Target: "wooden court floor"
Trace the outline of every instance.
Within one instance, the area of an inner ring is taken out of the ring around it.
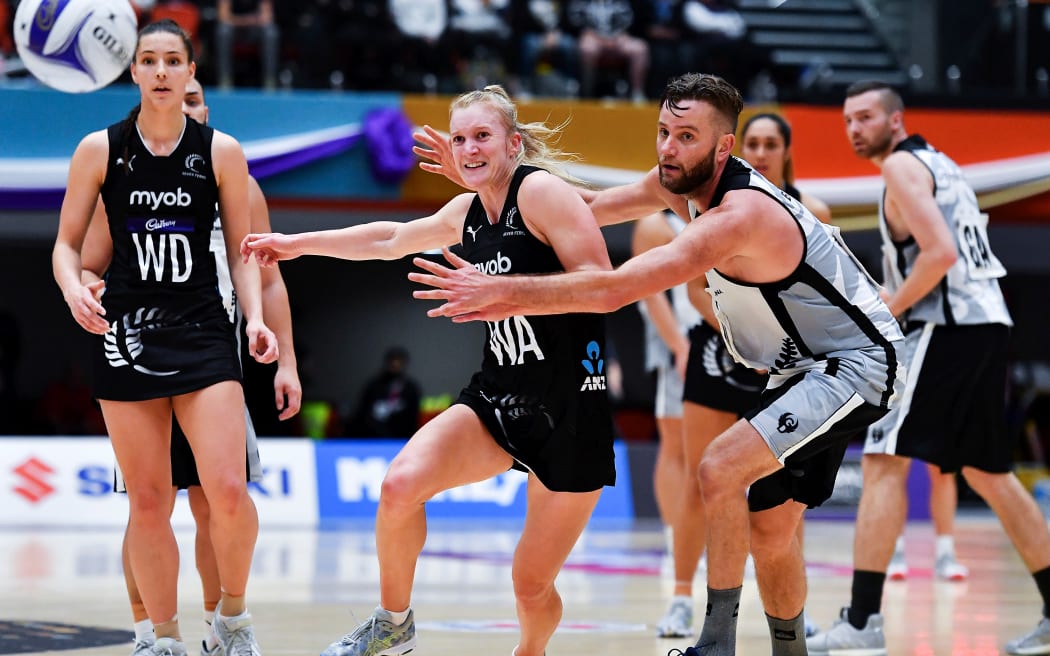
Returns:
[[[1034,627],[1042,607],[1033,582],[992,514],[970,511],[959,517],[956,537],[958,556],[972,571],[967,583],[941,583],[932,576],[933,535],[929,524],[909,524],[907,547],[911,572],[908,581],[887,584],[883,607],[890,655],[989,656],[1000,653],[1004,642]],[[249,589],[249,603],[264,656],[287,655],[314,656],[370,613],[379,598],[373,541],[367,524],[327,530],[262,528]],[[690,641],[657,639],[653,631],[671,590],[661,531],[657,524],[646,522],[627,525],[592,525],[584,535],[557,582],[565,603],[564,623],[548,648],[549,655],[663,656],[672,648],[686,648]],[[424,555],[419,564],[414,598],[419,640],[414,656],[508,656],[517,641],[509,566],[518,526],[433,523]],[[121,577],[118,530],[0,530],[0,620],[57,622],[115,629],[129,628],[130,622]],[[810,587],[808,610],[817,622],[826,627],[849,599],[852,523],[808,520],[806,548]],[[191,655],[203,632],[199,586],[192,564],[192,532],[179,530],[183,566],[180,578],[180,621]],[[746,579],[739,618],[738,654],[770,654],[768,632],[753,579]],[[63,651],[71,656],[128,656],[131,643]],[[703,572],[697,585],[697,618],[703,613]]]

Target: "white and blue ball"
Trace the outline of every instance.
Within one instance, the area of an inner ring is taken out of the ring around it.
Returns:
[[[28,70],[45,85],[64,92],[80,93],[93,91],[112,83],[130,65],[134,52],[138,29],[135,11],[128,0],[22,0],[17,7],[14,23],[14,36],[19,55]]]

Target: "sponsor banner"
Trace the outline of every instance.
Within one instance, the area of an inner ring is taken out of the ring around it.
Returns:
[[[320,519],[327,520],[373,518],[377,510],[382,481],[391,461],[404,444],[403,440],[356,440],[328,440],[317,444],[317,479]],[[430,518],[522,519],[526,514],[526,473],[511,470],[485,481],[449,490],[438,495],[427,503],[427,513]],[[631,518],[633,514],[630,474],[625,444],[619,442],[614,445],[617,475],[617,486],[605,488],[592,517],[598,518]]]
[[[126,495],[113,493],[113,472],[114,456],[108,439],[103,437],[50,438],[0,438],[0,505],[4,510],[0,515],[0,526],[122,526],[126,524],[128,511]],[[263,440],[259,441],[263,467],[263,481],[249,484],[249,490],[258,508],[261,524],[311,526],[317,523],[317,490],[314,477],[313,444],[306,440]],[[192,526],[193,522],[187,503],[180,500],[176,505],[172,520],[175,526]]]

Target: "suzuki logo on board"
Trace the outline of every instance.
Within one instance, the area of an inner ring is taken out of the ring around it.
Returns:
[[[54,487],[47,482],[46,477],[56,472],[53,468],[35,457],[31,457],[26,461],[12,470],[21,480],[14,486],[14,492],[32,503],[37,503],[55,491]]]

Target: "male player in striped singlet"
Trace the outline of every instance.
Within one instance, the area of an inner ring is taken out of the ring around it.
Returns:
[[[986,215],[981,214],[975,193],[954,161],[905,129],[901,96],[882,81],[857,82],[847,90],[844,112],[847,135],[855,152],[880,168],[885,186],[879,208],[887,289],[884,296],[892,313],[902,319],[906,334],[905,358],[910,373],[900,407],[871,429],[863,458],[864,487],[858,512],[851,600],[832,629],[809,640],[811,655],[886,654],[880,607],[885,574],[907,513],[906,481],[912,457],[939,466],[944,473],[960,471],[970,485],[993,508],[1032,575],[1044,601],[1043,617],[1034,630],[1006,645],[1008,654],[1050,654],[1050,531],[1038,506],[1012,472],[1011,445],[1005,434],[1004,391],[1011,319],[997,281],[1006,271],[989,247]]]
[[[451,317],[454,321],[491,320],[518,313],[606,312],[705,274],[722,334],[733,357],[753,368],[770,370],[770,381],[756,408],[714,440],[706,450],[699,472],[708,515],[708,610],[698,643],[685,651],[686,656],[725,656],[735,653],[736,620],[748,549],[752,553],[775,656],[805,655],[803,612],[806,591],[805,570],[795,533],[805,507],[819,505],[829,497],[848,441],[895,405],[901,377],[896,350],[903,337],[896,321],[879,297],[878,287],[839,238],[837,229],[821,223],[801,204],[731,154],[742,101],[738,90],[717,76],[689,73],[669,81],[661,101],[657,137],[658,164],[639,182],[600,191],[580,191],[603,224],[631,219],[667,207],[694,220],[669,244],[638,255],[614,271],[592,271],[542,276],[485,276],[446,249],[445,256],[455,269],[416,257],[415,263],[429,273],[410,273],[410,279],[435,288],[414,293],[417,298],[446,301],[427,314]],[[444,173],[445,153],[420,147],[417,152],[435,161],[425,169]],[[429,134],[431,148],[441,144]]]

